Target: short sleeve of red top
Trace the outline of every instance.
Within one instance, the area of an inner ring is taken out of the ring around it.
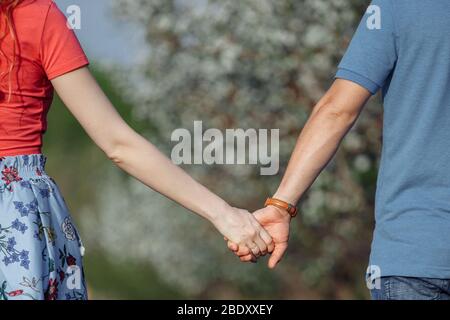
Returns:
[[[13,10],[13,19],[16,32],[16,41],[10,36],[2,37],[0,41],[0,102],[0,157],[5,156],[41,153],[43,136],[47,129],[47,114],[53,99],[54,90],[51,81],[55,78],[90,64],[73,30],[68,26],[66,17],[52,0],[24,0]],[[4,16],[0,14],[0,34],[6,34],[8,29]],[[8,72],[8,67],[13,60],[17,61],[12,72]],[[15,53],[16,58],[12,59]]]
[[[40,49],[40,57],[43,68],[49,80],[51,80],[59,76],[88,64],[88,60],[81,46],[72,29],[67,26],[67,19],[64,14],[60,11],[56,4],[52,2],[49,8],[42,33]]]

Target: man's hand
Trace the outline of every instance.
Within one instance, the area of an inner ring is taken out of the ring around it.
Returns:
[[[274,269],[282,258],[288,246],[290,221],[291,221],[291,216],[285,211],[273,206],[269,206],[255,212],[254,216],[265,230],[269,233],[273,240],[274,246],[273,251],[269,249],[271,256],[268,263],[269,268]],[[256,257],[250,253],[247,248],[243,247],[240,248],[238,245],[228,240],[228,248],[232,251],[244,262],[256,262]]]

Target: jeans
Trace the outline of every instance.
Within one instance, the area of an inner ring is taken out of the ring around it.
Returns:
[[[390,276],[388,277],[381,277],[380,285],[376,288],[371,290],[371,294],[372,300],[450,300],[450,279],[417,278],[411,277]]]

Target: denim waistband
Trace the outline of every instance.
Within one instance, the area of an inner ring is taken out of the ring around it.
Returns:
[[[8,156],[0,157],[0,176],[1,180],[9,182],[18,181],[22,178],[29,178],[33,177],[46,176],[45,169],[47,158],[44,154],[40,153],[40,154],[21,155],[13,156]]]

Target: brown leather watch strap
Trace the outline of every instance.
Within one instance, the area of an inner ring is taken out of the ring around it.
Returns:
[[[274,198],[268,198],[265,203],[265,207],[266,207],[270,205],[277,207],[281,209],[286,210],[291,217],[295,217],[297,215],[298,211],[297,207],[286,202],[282,200]]]

